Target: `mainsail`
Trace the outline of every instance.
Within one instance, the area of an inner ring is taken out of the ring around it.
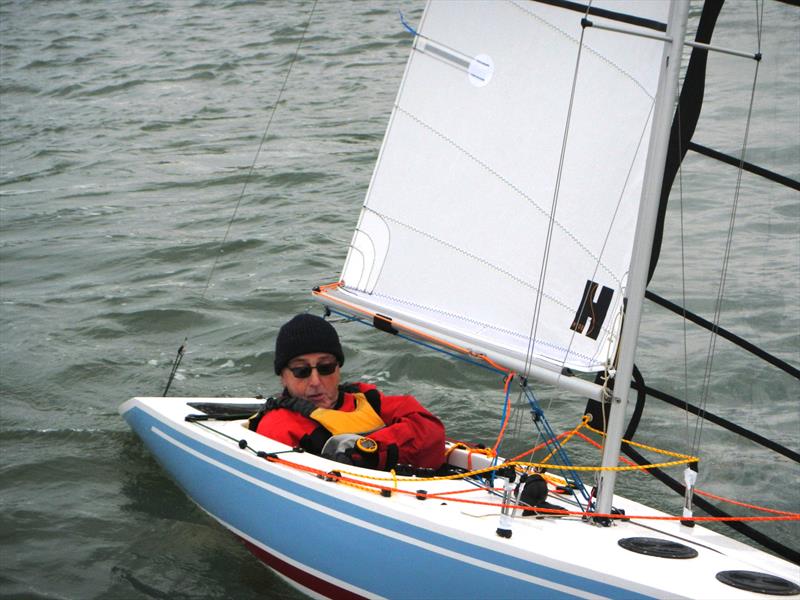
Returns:
[[[640,200],[663,43],[644,36],[662,34],[667,15],[664,3],[632,1],[594,2],[589,15],[594,25],[620,27],[645,35],[641,37],[582,27],[583,14],[565,2],[434,2],[429,5],[422,20],[339,284],[324,290],[323,301],[375,316],[445,339],[523,373],[575,371],[594,372],[609,368],[615,352]]]

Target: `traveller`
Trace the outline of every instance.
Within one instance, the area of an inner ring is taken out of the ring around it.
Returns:
[[[386,470],[390,470],[399,464],[435,469],[444,463],[444,425],[411,395],[396,396],[384,395],[373,385],[364,383],[340,384],[340,368],[345,360],[338,335],[333,326],[322,318],[308,314],[299,314],[282,326],[276,340],[274,367],[284,388],[281,396],[267,400],[263,410],[251,420],[250,428],[261,434],[286,444],[348,464]]]

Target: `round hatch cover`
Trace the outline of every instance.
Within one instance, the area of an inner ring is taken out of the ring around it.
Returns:
[[[800,587],[793,583],[785,579],[768,574],[753,571],[739,570],[732,570],[728,571],[722,571],[716,574],[716,578],[721,582],[736,588],[758,593],[785,596],[797,595],[800,594]]]
[[[655,557],[675,559],[685,559],[697,557],[698,553],[694,548],[672,541],[658,538],[636,537],[631,537],[618,540],[619,545],[630,551]]]

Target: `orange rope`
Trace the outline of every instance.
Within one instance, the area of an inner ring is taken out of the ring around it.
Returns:
[[[453,451],[457,449],[463,449],[467,450],[470,448],[464,443],[453,440],[452,439],[453,443],[450,447],[445,454],[445,461],[446,463]]]
[[[584,417],[579,425],[574,428],[571,432],[567,432],[566,436],[563,436],[566,438],[561,445],[562,447],[568,443],[571,438],[578,434],[580,429],[587,425],[589,418],[588,416],[584,416]],[[558,448],[555,448],[545,457],[539,462],[545,463],[549,460],[558,452]]]
[[[712,498],[713,499],[729,503],[746,508],[781,515],[795,515],[796,513],[785,511],[777,510],[737,501],[723,497],[707,492],[696,489],[694,491],[700,495]]]
[[[471,471],[472,469],[472,454],[480,454],[492,458],[497,455],[493,449],[475,447],[459,441],[448,438],[453,443],[449,449],[445,452],[445,461],[446,463],[453,451],[460,449],[467,450],[467,469]]]
[[[474,352],[466,348],[450,342],[443,340],[432,335],[404,324],[397,323],[392,320],[392,325],[409,333],[414,336],[428,341],[438,345],[472,357],[483,361],[499,371],[509,374],[510,370],[498,364],[494,361],[484,354]],[[377,313],[367,310],[360,306],[342,299],[331,296],[328,292],[342,286],[344,282],[340,282],[319,286],[316,290],[312,291],[312,295],[322,297],[333,303],[346,307],[354,312],[369,316],[374,319],[377,315]]]
[[[526,455],[534,453],[539,450],[545,447],[549,443],[546,441],[535,446],[530,449],[523,452],[512,458],[507,459],[507,462],[514,462],[519,460]],[[564,432],[557,435],[555,440],[560,440],[568,435],[571,432]]]
[[[712,499],[755,510],[781,515],[794,515],[795,513],[768,508],[742,502],[721,496],[695,488],[694,492],[702,496],[708,497]],[[584,434],[578,432],[577,435],[597,448],[602,450],[602,445],[598,443]],[[633,461],[621,456],[619,459],[629,465],[635,465]]]
[[[577,432],[577,435],[584,440],[597,448],[602,450],[602,445],[597,442],[584,434]],[[622,456],[619,456],[620,460],[629,466],[634,466],[636,463],[633,461]]]
[[[532,454],[546,446],[548,442],[543,442],[540,444],[538,444],[532,448],[524,451],[526,452],[521,452],[512,458],[507,459],[508,462],[513,462],[517,461],[527,454]],[[556,437],[557,441],[569,434],[570,433],[566,431],[563,433],[559,433]]]
[[[578,433],[578,436],[593,446],[598,449],[602,449],[602,445],[596,441],[586,435],[582,433]]]
[[[506,504],[452,497],[456,494],[462,494],[472,490],[467,490],[430,494],[384,486],[323,471],[295,463],[273,456],[267,456],[266,460],[303,471],[321,478],[327,479],[376,493],[388,492],[397,493],[418,497],[445,499],[461,503],[498,508],[525,510],[533,509],[528,505]],[[578,516],[592,518],[598,518],[642,520],[685,521],[708,522],[739,521],[789,521],[800,520],[800,513],[777,511],[780,516],[730,517],[698,517],[612,514],[589,513],[584,511],[573,511],[558,509],[535,508],[535,512],[550,514],[557,516]],[[486,488],[475,488],[476,491],[485,491]]]
[[[800,514],[770,509],[736,501],[696,489],[696,493],[735,505],[780,515],[775,517],[699,517],[667,516],[663,517],[649,516],[612,515],[537,508],[537,512],[549,512],[562,515],[576,515],[591,517],[655,520],[708,521],[753,521],[800,520]],[[406,325],[392,322],[393,324],[415,336],[466,355],[482,360],[496,369],[507,374],[504,390],[506,395],[514,374],[508,369],[499,365],[484,354],[476,353],[468,349],[446,341]],[[279,463],[320,477],[338,481],[361,488],[372,488],[378,493],[385,491],[415,495],[422,495],[395,487],[391,488],[335,475],[274,457],[266,457],[269,461]],[[319,286],[312,294],[349,308],[355,312],[367,315],[374,318],[378,315],[348,301],[330,296],[328,292],[343,286],[343,281]],[[447,455],[458,447],[468,448],[468,467],[471,471],[471,459],[473,452],[493,456],[503,437],[510,417],[510,398],[507,398],[506,416],[493,449],[475,449],[460,443],[449,450]],[[567,441],[576,435],[599,449],[603,446],[579,431],[588,421],[584,420],[574,430],[557,435],[557,441],[567,437]],[[502,508],[527,509],[531,507],[469,500],[452,499],[456,501]],[[535,452],[545,446],[548,442],[544,442],[506,461],[513,462],[527,454]],[[438,494],[431,494],[430,497],[445,498],[449,495],[474,490],[465,490],[461,492],[445,492]],[[621,456],[622,461],[631,466],[636,463]],[[551,453],[545,460],[551,457]],[[486,488],[474,488],[480,490]]]
[[[506,378],[503,392],[505,399],[505,417],[496,441],[492,449],[495,454],[501,442],[510,418],[510,398],[509,389],[511,382],[514,377],[514,373],[510,373]]]
[[[468,470],[472,470],[472,454],[480,454],[492,458],[497,455],[495,453],[492,449],[484,448],[470,448],[468,453],[467,462],[467,466]]]

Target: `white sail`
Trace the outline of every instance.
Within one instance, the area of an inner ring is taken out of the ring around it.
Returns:
[[[434,1],[425,11],[338,288],[326,292],[324,300],[379,314],[457,343],[514,368],[529,363],[588,372],[604,369],[616,348],[616,332],[632,250],[663,42],[589,27],[582,36],[582,12],[538,2]],[[625,22],[592,14],[591,21],[654,35],[652,24],[667,21],[663,2],[618,1],[593,3],[593,7],[632,17]]]

